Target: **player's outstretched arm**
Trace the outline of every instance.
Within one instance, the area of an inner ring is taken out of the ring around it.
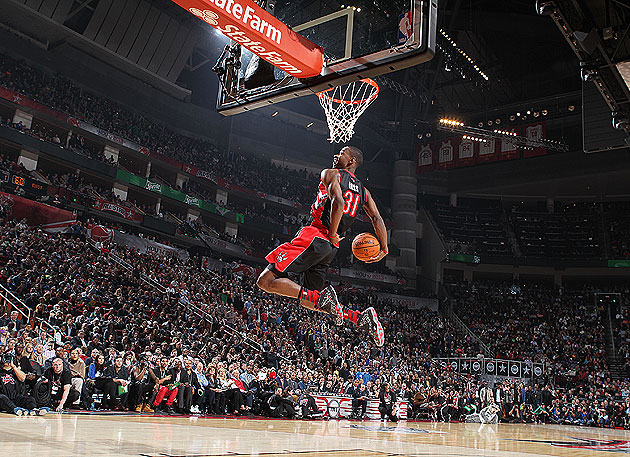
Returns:
[[[387,231],[385,224],[376,204],[367,188],[365,190],[366,198],[366,202],[363,207],[364,210],[371,220],[377,237],[381,246],[381,250],[378,255],[374,256],[365,262],[370,263],[377,262],[384,258],[388,254]]]
[[[337,232],[339,224],[343,215],[344,202],[339,179],[339,171],[335,169],[324,169],[321,173],[321,179],[327,189],[327,192],[331,201],[331,205],[329,231],[329,237],[331,242],[336,246],[343,238],[338,236]]]

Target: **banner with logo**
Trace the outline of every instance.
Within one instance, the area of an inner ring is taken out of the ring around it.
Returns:
[[[133,209],[122,206],[115,203],[111,202],[101,199],[96,199],[93,205],[94,208],[101,211],[105,211],[115,213],[121,217],[130,220],[138,222],[142,221],[142,215]]]
[[[319,410],[332,419],[341,418],[349,418],[352,412],[352,402],[353,398],[348,396],[333,395],[313,394],[314,398]],[[379,398],[368,398],[365,417],[372,419],[380,419],[379,402]],[[397,401],[396,406],[398,413],[398,417],[403,420],[407,419],[408,409],[408,401]]]
[[[89,224],[87,232],[89,238],[97,242],[108,242],[114,240],[114,231],[110,228],[99,225],[93,224]]]
[[[68,116],[65,114],[37,102],[33,101],[21,94],[0,86],[0,98],[2,98],[13,103],[29,108],[57,119],[62,122],[67,122]]]
[[[300,35],[294,32],[285,24],[260,7],[252,0],[173,0],[177,4],[219,31],[225,36],[234,40],[250,51],[256,54],[278,68],[293,76],[300,78],[318,76],[323,68],[324,56],[322,48]]]
[[[203,200],[176,190],[162,184],[150,181],[132,174],[124,170],[118,169],[117,174],[117,179],[123,182],[128,183],[173,199],[179,201],[188,205],[197,207],[212,213],[220,215],[232,222],[244,224],[245,220],[244,215],[223,207],[214,203]]]
[[[358,270],[351,269],[347,268],[339,268],[339,275],[341,276],[360,279],[391,284],[397,284],[397,279],[395,276],[377,273]]]
[[[26,219],[28,226],[39,226],[45,231],[50,233],[61,232],[70,232],[72,227],[76,222],[76,218],[75,214],[71,212],[11,194],[0,192],[0,205],[2,205],[7,209],[9,218],[20,220]]]
[[[485,376],[498,376],[510,378],[537,379],[543,377],[545,372],[543,363],[533,363],[530,361],[522,361],[487,358],[433,358],[432,363],[437,364],[444,369],[448,368],[455,372],[474,375]]]
[[[189,256],[188,252],[184,249],[180,249],[140,237],[133,235],[123,233],[119,231],[114,231],[114,242],[131,248],[142,254],[146,253],[157,256],[176,256],[183,260],[187,260]]]
[[[630,260],[608,260],[608,267],[617,268],[630,268]]]

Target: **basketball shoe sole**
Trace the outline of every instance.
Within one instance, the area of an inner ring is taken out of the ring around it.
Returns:
[[[368,332],[372,337],[374,344],[378,347],[382,347],[384,344],[384,331],[382,326],[379,320],[376,312],[373,307],[370,307],[362,311],[358,326],[362,329]]]

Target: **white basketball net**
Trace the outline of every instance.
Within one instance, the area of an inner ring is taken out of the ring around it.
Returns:
[[[377,97],[379,92],[379,87],[372,79],[364,79],[316,93],[325,112],[330,133],[329,141],[337,143],[350,141],[354,133],[354,127],[357,120]]]

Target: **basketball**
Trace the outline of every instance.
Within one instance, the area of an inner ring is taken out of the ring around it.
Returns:
[[[357,259],[364,262],[379,254],[381,247],[377,238],[372,233],[361,233],[355,237],[352,243],[352,253]]]

